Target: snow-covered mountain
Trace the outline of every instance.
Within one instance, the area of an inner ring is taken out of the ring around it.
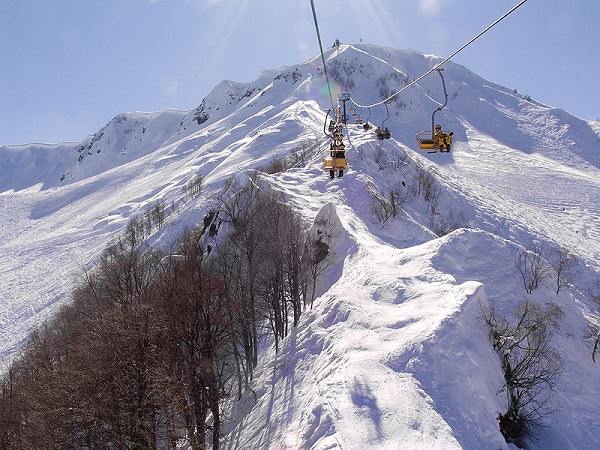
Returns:
[[[576,257],[576,270],[571,286],[557,293],[550,279],[531,296],[541,305],[557,304],[564,313],[553,341],[563,360],[564,372],[557,385],[556,409],[530,449],[599,448],[600,402],[600,369],[591,359],[593,340],[588,323],[599,314],[589,295],[600,272],[600,124],[582,121],[562,110],[539,103],[523,94],[487,81],[451,61],[444,69],[449,105],[435,116],[445,129],[454,131],[454,147],[447,155],[418,152],[414,134],[430,127],[432,111],[444,100],[440,79],[435,72],[394,98],[389,107],[390,140],[380,141],[353,121],[359,118],[380,126],[387,116],[385,107],[353,108],[346,138],[350,168],[341,179],[331,180],[321,167],[321,151],[329,146],[322,127],[330,103],[319,57],[297,65],[266,71],[253,83],[220,82],[195,110],[120,114],[94,135],[74,144],[0,146],[0,251],[0,363],[7,364],[32,328],[54,314],[86,267],[90,267],[109,241],[123,231],[128,221],[157,204],[165,205],[166,225],[148,239],[148,244],[167,247],[184,227],[200,222],[212,204],[211,196],[229,176],[241,177],[301,148],[311,151],[308,165],[265,177],[310,224],[325,224],[338,258],[320,287],[320,295],[278,352],[265,348],[255,379],[254,393],[238,405],[223,442],[228,449],[357,449],[508,448],[498,428],[497,415],[506,410],[500,361],[489,340],[482,317],[485,306],[493,305],[507,315],[524,296],[523,282],[514,262],[517,251],[533,242],[547,248],[564,247]],[[413,51],[362,45],[345,45],[327,52],[328,74],[336,81],[333,93],[348,92],[357,104],[373,104],[402,88],[441,60]],[[382,224],[372,212],[373,192],[383,193],[397,188],[402,199],[401,212]],[[204,193],[193,199],[184,198],[184,187],[199,174],[204,178]],[[421,191],[426,176],[432,176],[433,193],[427,200]]]

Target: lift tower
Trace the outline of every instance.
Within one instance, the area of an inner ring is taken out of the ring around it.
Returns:
[[[348,93],[340,93],[342,94],[338,94],[338,100],[343,102],[343,114],[342,118],[344,125],[347,125],[346,103],[346,101],[350,101],[350,94]]]

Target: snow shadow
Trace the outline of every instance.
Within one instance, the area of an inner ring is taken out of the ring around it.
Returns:
[[[377,399],[369,387],[356,379],[352,388],[351,397],[353,402],[357,407],[365,412],[371,419],[379,436],[384,436],[381,427],[381,412],[377,404]]]

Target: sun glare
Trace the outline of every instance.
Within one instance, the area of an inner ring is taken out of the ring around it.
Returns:
[[[440,0],[420,0],[420,6],[421,10],[425,15],[430,16],[435,16],[439,14],[441,10],[441,5]]]
[[[357,34],[352,41],[370,43],[380,45],[390,45],[402,41],[400,27],[391,20],[391,16],[380,0],[374,0],[367,2],[360,0],[349,0],[344,3],[357,27]]]

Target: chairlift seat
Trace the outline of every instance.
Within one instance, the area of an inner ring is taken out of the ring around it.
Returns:
[[[347,167],[347,161],[346,157],[338,157],[337,154],[334,156],[328,155],[323,157],[322,162],[323,160],[323,166],[324,170],[345,170]]]
[[[439,139],[432,139],[432,135],[430,131],[422,131],[416,135],[416,139],[420,150],[438,150],[440,147],[440,143],[435,141]],[[452,139],[453,133],[449,132],[443,131],[447,136],[446,141],[448,146],[447,150],[449,151],[452,145]]]

